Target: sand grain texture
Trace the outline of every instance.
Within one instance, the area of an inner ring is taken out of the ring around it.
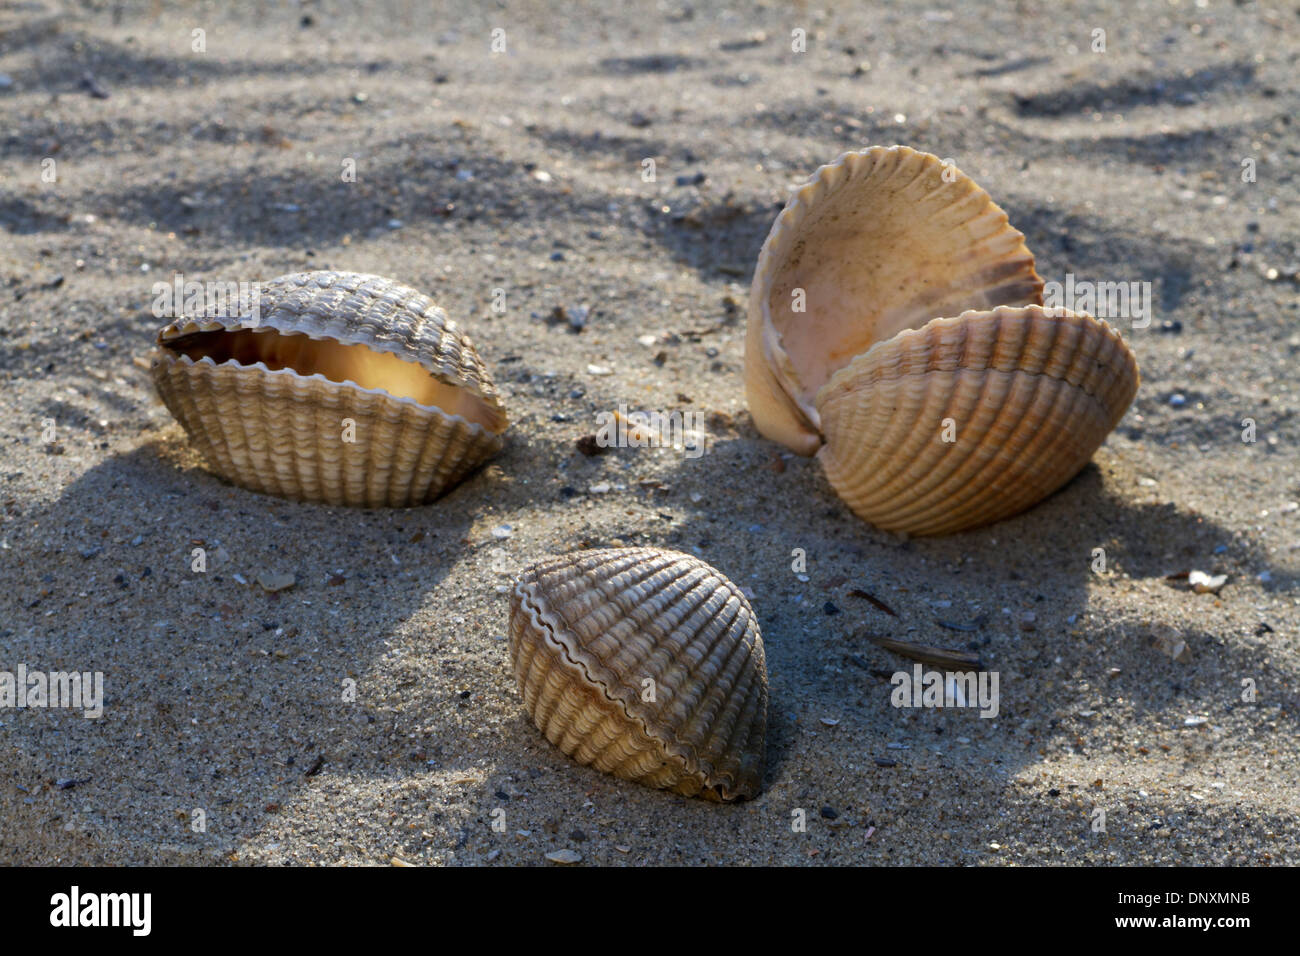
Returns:
[[[1300,641],[1300,439],[1296,91],[1299,21],[1291,4],[1045,4],[700,5],[582,4],[565,17],[526,7],[319,4],[218,15],[205,6],[44,2],[0,10],[0,282],[0,668],[103,670],[107,697],[102,719],[56,710],[0,710],[0,862],[537,864],[572,850],[587,864],[1297,864]],[[957,160],[1024,232],[1044,278],[1153,282],[1153,326],[1120,329],[1140,361],[1144,384],[1126,417],[1080,476],[1031,512],[968,535],[905,542],[860,523],[834,495],[816,465],[758,437],[743,407],[743,304],[756,254],[789,186],[848,148],[899,142]],[[427,293],[470,333],[499,385],[512,422],[505,451],[435,506],[363,512],[297,504],[232,488],[209,473],[135,365],[156,332],[151,286],[174,276],[249,282],[324,267],[387,275]],[[771,674],[767,772],[758,800],[726,808],[640,788],[569,763],[530,724],[512,682],[504,637],[512,572],[547,554],[626,543],[692,551],[753,593]],[[1001,714],[893,709],[888,676],[909,666],[866,635],[974,650],[1000,674]],[[665,449],[620,449],[588,458],[574,444],[618,405],[705,413],[713,442],[700,459]],[[1217,596],[1165,577],[1194,569],[1230,575]],[[270,594],[257,574],[293,574],[295,586]],[[1183,640],[1190,659],[1175,661],[1151,644]],[[794,548],[807,552],[806,581],[791,569]],[[1094,28],[1107,29],[1107,53],[1089,50]],[[207,572],[190,571],[193,547],[208,552]],[[791,52],[792,29],[807,30],[807,53]],[[1257,182],[1241,182],[1242,158],[1256,160]],[[506,53],[490,52],[492,29],[505,29]],[[866,591],[898,612],[892,618],[853,591]],[[1242,419],[1256,421],[1258,441],[1242,443]]]

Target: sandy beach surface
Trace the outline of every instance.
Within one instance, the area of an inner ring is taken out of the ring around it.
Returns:
[[[0,709],[0,862],[53,863],[549,865],[546,854],[572,849],[584,864],[1300,864],[1300,305],[1300,139],[1296,130],[1300,18],[1294,3],[738,3],[442,4],[330,3],[225,5],[24,1],[0,7],[0,667],[103,673],[103,716],[50,708]],[[1152,323],[1115,322],[1141,363],[1142,388],[1124,420],[1077,479],[1031,511],[988,528],[942,538],[903,540],[862,523],[834,495],[817,465],[759,437],[746,410],[742,376],[745,300],[757,252],[790,187],[845,150],[896,142],[951,158],[996,199],[1026,236],[1044,278],[1152,283]],[[353,510],[294,503],[234,488],[209,472],[138,366],[153,345],[152,284],[175,276],[250,282],[325,267],[390,276],[428,293],[473,336],[512,417],[506,450],[438,503],[410,510]],[[522,566],[551,553],[613,544],[659,545],[698,554],[752,593],[766,647],[771,696],[765,788],[756,800],[727,807],[644,789],[576,765],[548,745],[523,712],[505,645],[508,583]],[[871,635],[975,651],[1000,677],[1000,713],[891,707],[891,674],[912,664],[874,644]],[[575,444],[617,407],[703,413],[709,453],[628,448],[588,457]],[[1226,574],[1219,593],[1193,593],[1183,573]],[[293,574],[294,587],[268,594],[258,574]],[[190,570],[194,547],[210,557],[206,573]]]

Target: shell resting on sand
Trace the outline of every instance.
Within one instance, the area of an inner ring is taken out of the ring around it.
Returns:
[[[897,145],[849,153],[819,171],[791,199],[773,226],[759,256],[748,308],[745,375],[748,403],[760,432],[802,454],[819,456],[831,485],[856,514],[886,530],[922,534],[948,533],[997,521],[1029,507],[1062,486],[1084,466],[1132,402],[1140,379],[1133,354],[1109,325],[1086,314],[1042,309],[1042,283],[1022,234],[1011,227],[1004,212],[970,179],[931,155]]]
[[[649,547],[584,551],[540,561],[523,571],[511,595],[509,645],[514,672],[527,711],[546,738],[577,762],[647,786],[723,802],[751,798],[759,792],[763,772],[767,690],[763,644],[755,615],[740,589],[712,567],[689,555]]]
[[[255,491],[336,505],[410,506],[436,498],[501,448],[507,422],[497,391],[470,341],[429,298],[408,287],[379,276],[331,272],[286,275],[264,284],[256,293],[202,314],[177,318],[160,331],[150,370],[159,395],[199,448],[212,469],[231,482]]]

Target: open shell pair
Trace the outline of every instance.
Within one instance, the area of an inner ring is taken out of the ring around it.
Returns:
[[[983,189],[933,155],[896,145],[853,152],[822,168],[787,203],[762,247],[750,294],[745,359],[746,396],[759,432],[802,455],[817,455],[833,488],[857,515],[885,530],[915,534],[948,533],[991,523],[1027,508],[1062,486],[1085,465],[1134,399],[1139,379],[1135,358],[1114,329],[1090,315],[1043,307],[1043,285],[1023,237]]]
[[[351,273],[313,272],[283,276],[215,309],[174,320],[160,331],[150,370],[158,392],[214,470],[233,483],[255,491],[336,505],[409,506],[435,499],[502,447],[507,420],[494,384],[468,337],[425,295],[384,277]]]

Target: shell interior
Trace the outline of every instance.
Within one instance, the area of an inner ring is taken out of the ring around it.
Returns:
[[[815,450],[820,422],[815,396],[834,373],[874,346],[904,329],[919,328],[933,318],[1004,305],[1041,304],[1042,283],[1022,234],[1009,225],[1007,216],[974,181],[934,156],[901,146],[851,152],[821,169],[792,198],[774,224],[760,255],[751,296],[750,340],[746,349],[764,354],[767,368],[751,370],[751,391],[779,389],[770,414],[763,414],[770,402],[755,401],[757,422],[764,433],[806,454]],[[800,420],[766,423],[761,419],[789,417]],[[776,381],[757,382],[771,373]],[[808,433],[801,443],[797,431]]]
[[[159,394],[215,472],[235,484],[259,492],[335,505],[410,507],[439,497],[503,447],[507,418],[498,393],[472,342],[429,297],[392,279],[368,274],[319,271],[280,276],[232,299],[219,282],[191,293],[189,282],[178,288],[172,308],[184,298],[183,314],[160,330],[150,371]]]
[[[208,361],[217,366],[228,363],[247,368],[260,367],[272,372],[286,370],[304,377],[318,375],[331,382],[375,390],[462,418],[497,435],[505,429],[505,419],[500,410],[469,389],[443,382],[414,361],[408,361],[391,352],[378,352],[363,344],[349,343],[297,333],[287,333],[271,328],[219,328],[206,330],[163,333],[158,344],[174,356],[196,363]]]

